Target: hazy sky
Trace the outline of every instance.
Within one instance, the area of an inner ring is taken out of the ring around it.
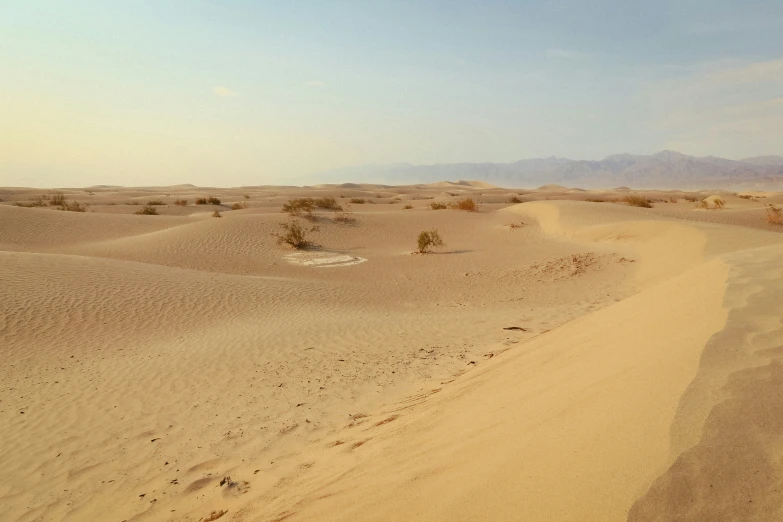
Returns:
[[[619,152],[648,153],[670,148],[688,154],[739,158],[752,155],[783,154],[783,2],[707,0],[431,1],[88,1],[0,0],[0,185],[50,186],[131,185],[189,183],[219,186],[303,181],[319,170],[362,164],[506,161],[553,155],[588,160]]]

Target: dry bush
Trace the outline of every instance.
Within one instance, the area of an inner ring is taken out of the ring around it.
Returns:
[[[697,200],[697,198],[693,196],[684,196],[684,199],[688,202],[696,202]]]
[[[432,248],[444,246],[444,242],[436,229],[428,231],[422,231],[419,235],[417,241],[418,246],[417,253],[430,253]]]
[[[81,204],[77,202],[69,202],[65,201],[60,205],[58,206],[58,210],[64,211],[79,212],[86,212],[87,208],[87,204]]]
[[[158,215],[157,210],[154,206],[146,206],[136,211],[135,214],[142,215]]]
[[[28,201],[16,202],[14,204],[15,206],[28,208],[37,207],[42,207],[47,205],[47,203],[42,196],[37,196],[32,198]]]
[[[338,204],[335,198],[331,197],[323,197],[321,198],[316,198],[314,201],[314,205],[319,208],[336,211],[343,211],[342,207]]]
[[[281,212],[287,213],[294,217],[304,213],[311,214],[314,209],[314,200],[311,198],[297,198],[290,200],[283,205]]]
[[[352,213],[348,212],[342,212],[335,215],[333,219],[335,223],[346,224],[356,224],[357,220]]]
[[[630,195],[625,197],[621,200],[631,206],[646,208],[654,208],[650,200],[640,196],[636,196]]]
[[[65,195],[61,192],[55,191],[50,193],[48,197],[49,205],[54,206],[59,206],[65,204]]]
[[[222,217],[219,211],[220,210],[216,210],[212,213],[212,217],[218,218]]]
[[[606,200],[601,198],[586,198],[585,201],[588,202],[601,203],[606,202]]]
[[[523,202],[520,198],[516,196],[513,196],[509,198],[508,203],[515,204],[521,203]]]
[[[178,199],[174,202],[176,206],[187,206],[187,200],[185,199]]]
[[[196,205],[206,205],[208,201],[207,198],[197,198],[195,202]]]
[[[246,203],[242,202],[235,202],[237,203],[232,204],[231,208],[232,210],[236,210],[247,209],[248,207]]]
[[[147,202],[148,207],[149,206],[161,206],[165,205],[165,203],[159,200],[151,200]]]
[[[449,203],[448,208],[473,212],[477,211],[478,207],[475,201],[471,198],[465,198],[454,202]]]
[[[752,195],[746,194],[738,194],[738,196],[739,198],[748,200],[752,198]]]
[[[350,203],[355,204],[365,204],[367,201],[363,198],[352,198],[351,200],[350,198]]]
[[[282,232],[272,235],[277,238],[277,242],[281,244],[287,244],[297,249],[302,249],[312,245],[311,241],[307,239],[307,234],[311,232],[318,232],[318,227],[314,226],[309,230],[302,226],[297,220],[294,220],[289,223],[281,223],[280,225]]]
[[[412,209],[413,207],[412,205],[408,204],[407,204],[403,206],[403,209],[407,210],[408,209]]]
[[[776,206],[772,204],[766,204],[765,208],[767,215],[767,219],[770,224],[783,225],[783,208]]]
[[[250,199],[250,195],[246,194],[243,195],[243,196],[246,200]]]
[[[207,199],[207,203],[210,204],[215,205],[219,205],[221,204],[221,200],[215,197],[209,196]]]
[[[723,209],[725,205],[725,201],[719,198],[716,198],[713,202],[715,210],[716,209]]]
[[[697,204],[697,208],[703,209],[705,210],[709,208],[709,205],[707,201],[706,200],[702,200]]]
[[[676,203],[678,202],[678,198],[673,196],[669,198],[669,202],[672,203]]]
[[[448,208],[446,204],[437,202],[433,202],[429,205],[432,209],[433,210],[439,210]]]

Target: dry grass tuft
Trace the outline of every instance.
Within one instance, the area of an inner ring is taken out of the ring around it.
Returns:
[[[706,210],[709,209],[709,205],[707,201],[706,200],[702,200],[698,202],[697,207],[697,208]]]
[[[434,210],[439,210],[448,208],[446,204],[438,202],[433,202],[429,204],[433,211]]]
[[[154,206],[146,206],[136,211],[135,214],[140,215],[158,215],[157,210]]]
[[[783,225],[783,208],[776,206],[772,204],[766,204],[765,208],[767,215],[767,219],[770,224],[779,225]]]
[[[276,234],[271,234],[276,237],[279,244],[287,244],[297,249],[303,249],[314,244],[306,238],[309,232],[317,232],[319,229],[315,226],[308,230],[300,224],[298,220],[294,220],[289,223],[281,223],[281,232]]]
[[[715,210],[716,209],[723,209],[725,205],[725,201],[719,198],[716,198],[713,202]]]
[[[338,204],[335,198],[331,197],[323,197],[321,198],[316,198],[314,201],[314,205],[319,208],[336,211],[343,211],[342,207]]]
[[[440,235],[436,229],[428,231],[422,231],[419,235],[417,241],[418,247],[417,252],[422,254],[431,252],[432,248],[444,246],[444,243]]]
[[[367,201],[363,198],[353,198],[348,201],[353,204],[365,204]]]
[[[404,211],[405,210],[409,209],[413,209],[413,206],[409,204],[407,204],[403,206]]]
[[[465,198],[449,204],[449,208],[454,209],[474,212],[477,211],[478,207],[475,201],[471,198]]]
[[[335,215],[333,219],[335,223],[344,224],[356,224],[357,220],[352,213],[348,212],[342,212]]]
[[[88,205],[86,204],[81,204],[75,201],[71,202],[64,201],[57,209],[62,211],[79,212],[86,212]]]
[[[697,200],[697,198],[693,196],[684,196],[683,200],[684,199],[688,202],[696,202]]]
[[[50,193],[48,197],[49,205],[54,206],[59,206],[65,204],[65,197],[63,193],[56,191]]]
[[[187,200],[185,199],[178,199],[174,202],[176,206],[187,206]]]
[[[161,206],[165,205],[165,203],[159,200],[151,200],[147,202],[147,205],[152,206]]]
[[[237,202],[233,204],[232,203],[231,209],[234,210],[238,210],[247,209],[248,207],[247,203],[241,202]]]
[[[219,211],[217,210],[216,210],[212,213],[212,217],[217,218],[218,218],[222,217]]]
[[[516,196],[513,196],[509,198],[508,203],[515,204],[521,203],[524,201],[520,199],[520,198]]]
[[[621,200],[626,203],[630,206],[645,208],[654,208],[650,200],[640,196],[636,196],[630,195],[625,197]]]

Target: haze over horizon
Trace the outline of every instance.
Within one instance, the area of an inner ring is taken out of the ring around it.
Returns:
[[[322,171],[366,164],[410,163],[427,165],[472,162],[512,162],[526,158],[551,157],[597,160],[616,153],[649,154],[668,148],[689,155],[735,159],[783,153],[783,68],[782,3],[760,2],[606,2],[588,5],[573,1],[473,4],[468,2],[382,3],[334,2],[277,5],[267,2],[105,4],[85,1],[33,1],[0,7],[0,30],[6,37],[0,52],[0,186],[163,185],[182,183],[227,186],[285,183]]]

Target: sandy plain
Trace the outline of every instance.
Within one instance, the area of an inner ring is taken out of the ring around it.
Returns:
[[[21,207],[49,190],[0,188],[0,515],[1,520],[232,521],[277,520],[780,520],[783,511],[783,226],[767,223],[764,203],[783,203],[781,193],[583,191],[554,186],[515,191],[472,181],[429,185],[206,188],[190,187],[60,189],[67,200],[89,204],[87,212],[57,211],[53,206]],[[335,197],[355,221],[336,223],[333,211],[316,211],[316,248],[299,254],[276,243],[284,202],[296,197]],[[437,228],[447,244],[432,254],[413,255],[419,231]],[[480,203],[477,213],[429,207],[468,197]],[[654,208],[635,208],[621,202],[630,193],[652,199]],[[726,201],[723,209],[699,209],[695,203],[714,195]],[[219,197],[221,205],[194,205],[196,197]],[[154,199],[158,215],[134,214]]]

